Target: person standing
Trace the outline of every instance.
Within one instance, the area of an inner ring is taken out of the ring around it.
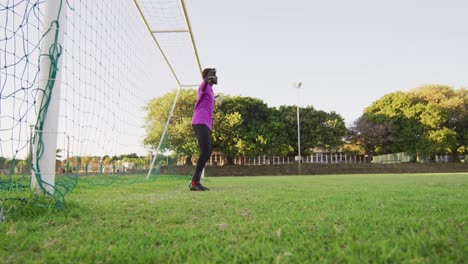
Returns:
[[[212,122],[214,109],[215,98],[213,89],[213,85],[217,84],[216,68],[205,68],[202,73],[203,80],[198,89],[198,97],[194,109],[192,120],[192,125],[198,144],[200,154],[190,183],[188,188],[192,191],[206,191],[210,189],[204,186],[200,182],[201,175],[206,164],[210,157],[212,152],[211,139]]]

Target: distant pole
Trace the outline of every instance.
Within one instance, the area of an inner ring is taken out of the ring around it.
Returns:
[[[30,137],[29,152],[29,156],[28,165],[29,173],[33,173],[31,172],[32,168],[32,164],[33,160],[32,156],[33,152],[33,131],[34,125],[30,125]]]
[[[301,148],[300,129],[300,112],[299,108],[300,98],[300,89],[302,85],[302,82],[298,82],[300,83],[294,84],[294,87],[298,89],[298,93],[297,112],[297,124],[298,142],[298,156],[299,160],[298,161],[298,165],[299,175],[301,175],[301,165],[302,161],[301,154]]]
[[[66,162],[66,174],[68,177],[69,171],[69,158],[70,144],[69,135],[67,135],[67,147]]]

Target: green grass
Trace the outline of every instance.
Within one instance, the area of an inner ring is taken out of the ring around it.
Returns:
[[[66,196],[66,207],[62,211],[31,206],[17,201],[5,201],[3,206],[7,213],[7,221],[0,224],[0,263],[267,263],[402,263],[464,263],[468,258],[468,173],[455,174],[336,175],[326,176],[242,177],[208,178],[204,184],[212,189],[208,192],[190,192],[187,187],[188,178],[163,177],[148,181],[119,181],[111,185],[95,185],[91,179],[79,184],[78,188]]]

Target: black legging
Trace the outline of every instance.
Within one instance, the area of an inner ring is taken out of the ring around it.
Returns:
[[[201,174],[206,164],[210,157],[212,152],[211,141],[211,132],[207,125],[200,124],[192,125],[198,142],[200,153],[194,173],[192,177],[192,181],[196,181],[196,182],[200,181]]]

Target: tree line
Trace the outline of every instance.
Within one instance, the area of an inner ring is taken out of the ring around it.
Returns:
[[[406,93],[400,91],[384,95],[364,110],[363,114],[349,130],[349,142],[359,145],[370,155],[405,152],[413,156],[415,160],[433,160],[436,154],[450,154],[453,161],[458,162],[460,156],[468,154],[468,90],[462,88],[457,90],[449,86],[437,85],[427,85],[413,89]]]
[[[398,91],[384,95],[366,108],[363,113],[350,127],[346,127],[344,120],[340,115],[334,112],[325,112],[310,106],[300,108],[301,138],[301,152],[303,156],[311,154],[315,148],[330,152],[340,151],[352,155],[367,155],[370,159],[375,155],[405,152],[413,157],[414,161],[433,160],[435,156],[449,154],[452,161],[458,162],[460,157],[468,158],[468,90],[464,88],[456,89],[442,85],[426,85],[406,92]],[[222,153],[227,163],[232,163],[234,158],[243,157],[256,157],[260,155],[291,157],[298,156],[296,106],[270,107],[260,99],[236,96],[223,96],[224,100],[215,107],[212,136],[213,150]],[[191,127],[191,118],[197,95],[195,89],[182,89],[161,152],[172,151],[178,157],[183,157],[188,165],[198,154],[197,143]],[[174,91],[149,101],[145,107],[146,115],[146,136],[143,142],[155,150],[158,144],[176,93]],[[148,164],[152,157],[140,157],[135,154],[97,157],[86,156],[82,157],[71,157],[61,165],[67,164],[71,167],[87,164],[93,166],[114,164],[118,161],[139,164]],[[29,167],[29,156],[24,160],[9,160],[0,156],[0,169],[5,173],[14,168]],[[60,154],[58,149],[57,157],[61,158]]]
[[[110,156],[109,155],[99,156],[73,156],[60,160],[62,157],[61,153],[63,149],[57,149],[56,160],[56,171],[61,173],[72,172],[78,172],[86,170],[94,171],[98,171],[104,167],[114,166],[121,166],[125,163],[132,163],[134,166],[146,169],[150,164],[152,156],[151,155],[145,156],[139,156],[135,153],[126,154]],[[24,159],[9,159],[0,156],[0,173],[8,174],[19,173],[17,174],[27,173],[30,169],[31,163],[29,155]],[[117,171],[122,168],[116,168]]]
[[[467,153],[468,98],[466,89],[454,89],[448,86],[436,85],[428,85],[405,92],[396,92],[385,95],[367,107],[361,117],[348,128],[340,115],[333,111],[329,112],[318,110],[312,106],[300,107],[301,154],[308,155],[316,148],[332,152],[340,150],[352,154],[364,154],[369,156],[399,152],[407,152],[417,160],[433,158],[437,154],[451,153],[456,162],[459,156]],[[260,155],[283,156],[298,156],[296,106],[270,107],[260,99],[240,96],[223,96],[224,100],[216,105],[213,121],[212,141],[214,150],[222,153],[228,164],[238,157],[254,157]],[[197,154],[197,143],[191,127],[191,118],[197,95],[195,89],[182,89],[168,129],[167,138],[161,151],[170,150],[184,157],[188,164]],[[150,100],[146,106],[146,135],[144,143],[155,148],[159,143],[176,91]]]

